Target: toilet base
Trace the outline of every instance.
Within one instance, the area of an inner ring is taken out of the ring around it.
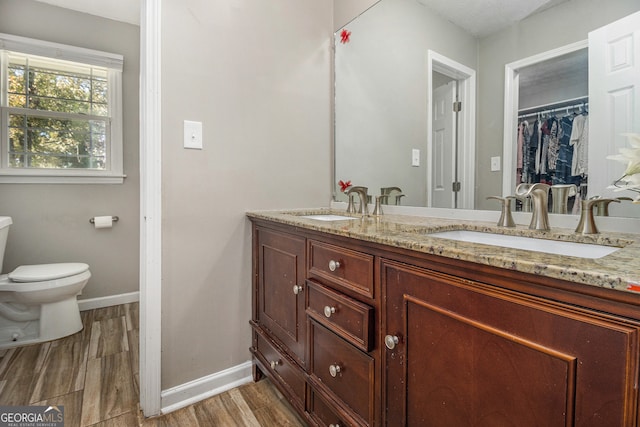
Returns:
[[[76,333],[82,330],[83,328],[76,296],[74,296],[58,302],[43,304],[40,308],[40,317],[36,320],[18,322],[10,320],[5,317],[0,317],[0,349],[5,349],[54,340]]]

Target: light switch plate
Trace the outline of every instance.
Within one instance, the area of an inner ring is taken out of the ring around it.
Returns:
[[[418,149],[412,149],[412,160],[411,165],[415,167],[416,166],[420,166],[420,150]]]
[[[501,160],[500,156],[495,156],[497,157],[491,157],[491,171],[500,171],[501,169]]]
[[[193,149],[203,149],[202,122],[198,122],[185,120],[184,123],[184,148]]]

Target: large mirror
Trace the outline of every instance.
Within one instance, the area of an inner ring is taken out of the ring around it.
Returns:
[[[344,181],[368,187],[371,196],[387,193],[386,203],[416,206],[497,210],[499,205],[486,197],[509,194],[506,187],[518,177],[516,154],[518,115],[537,114],[532,108],[564,101],[573,103],[546,109],[557,115],[593,114],[596,98],[590,95],[596,82],[585,82],[585,53],[590,32],[640,10],[638,0],[508,1],[495,10],[485,4],[456,7],[454,2],[443,0],[381,0],[335,33],[335,200],[347,201],[337,182]],[[588,170],[589,197],[606,191],[599,173],[617,163],[600,157]],[[640,216],[640,209],[637,205],[621,210],[611,204],[610,215]],[[550,87],[557,92],[557,100],[543,100],[539,95]],[[640,133],[640,121],[636,115],[623,125]],[[506,69],[510,69],[512,81],[506,82]],[[445,107],[459,101],[458,109]],[[505,114],[506,108],[513,108],[513,115]],[[515,97],[513,106],[506,97]]]

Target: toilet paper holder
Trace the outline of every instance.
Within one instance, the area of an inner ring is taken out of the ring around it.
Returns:
[[[112,220],[113,222],[117,222],[119,219],[119,217],[117,216],[112,216]],[[89,221],[92,224],[96,223],[95,222],[95,218],[90,218]]]

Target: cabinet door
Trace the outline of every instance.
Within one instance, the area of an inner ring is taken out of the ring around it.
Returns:
[[[493,287],[388,261],[382,261],[383,292],[386,296],[386,343],[390,346],[383,353],[383,362],[386,369],[386,426],[546,426],[636,426],[636,415],[638,364],[638,325],[613,317],[525,296]]]
[[[305,342],[306,338],[305,293],[304,285],[305,275],[305,239],[294,235],[261,228],[257,228],[256,232],[257,250],[257,282],[258,286],[256,315],[258,324],[265,328],[286,347],[290,350],[292,356],[301,366],[305,366]]]

